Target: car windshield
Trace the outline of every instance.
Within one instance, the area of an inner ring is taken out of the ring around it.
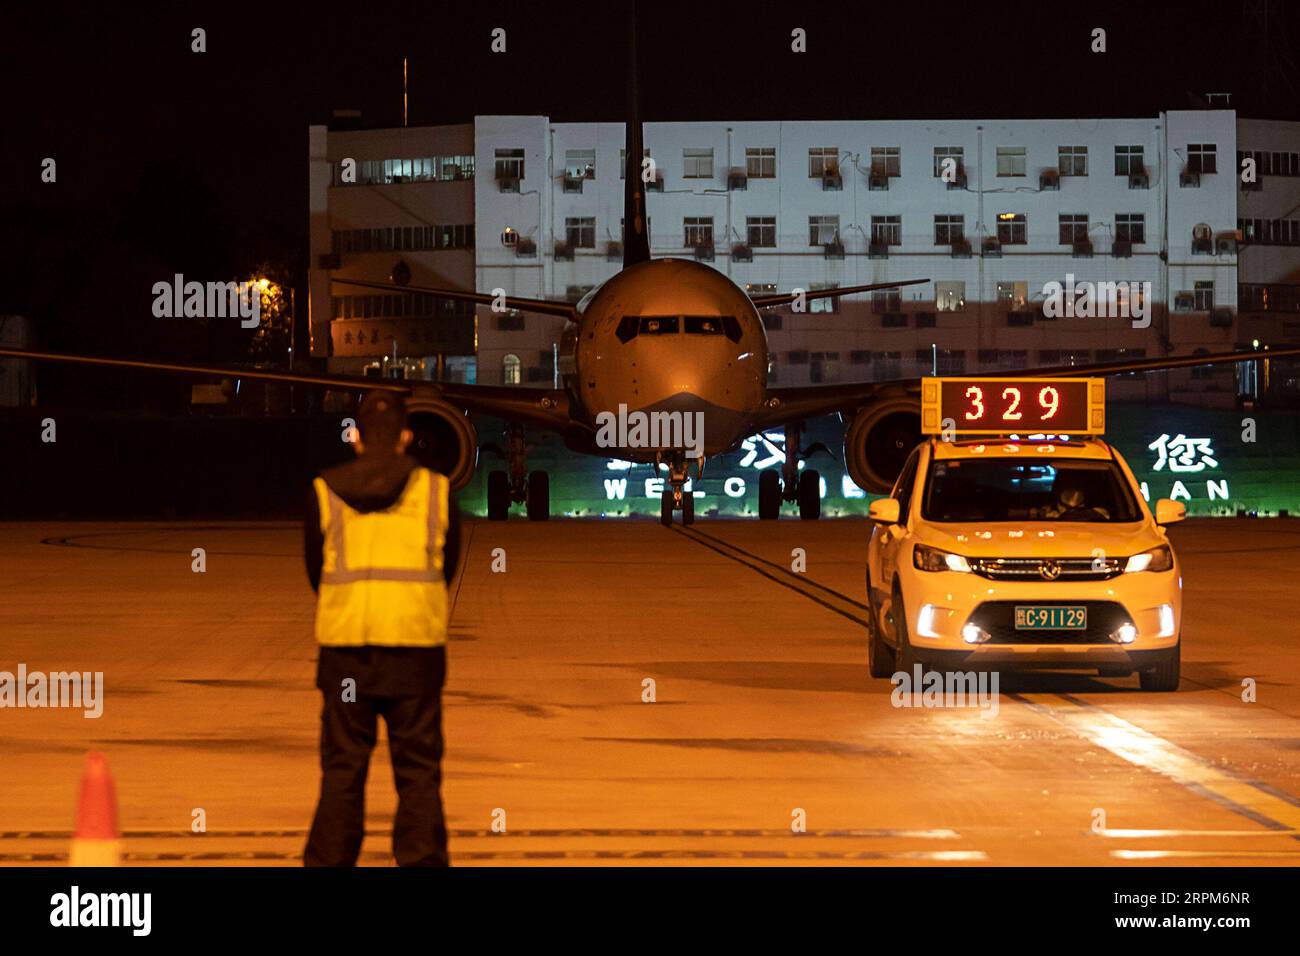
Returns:
[[[931,466],[922,511],[924,519],[939,522],[1006,521],[1129,522],[1139,520],[1138,506],[1115,462],[1094,460],[992,458],[934,461]]]

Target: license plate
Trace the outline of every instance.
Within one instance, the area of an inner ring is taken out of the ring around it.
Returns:
[[[1087,626],[1087,608],[1083,606],[1046,606],[1029,605],[1015,607],[1015,630],[1084,630]]]

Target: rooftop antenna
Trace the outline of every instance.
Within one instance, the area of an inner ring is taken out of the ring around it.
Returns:
[[[403,61],[403,128],[406,128],[408,124],[408,58],[404,56]]]
[[[637,35],[638,21],[636,4],[632,3],[629,16],[628,83],[625,152],[625,172],[624,245],[623,264],[624,268],[650,259],[645,203],[645,184],[642,179],[642,165],[644,153],[644,140],[640,114],[639,71],[637,52]]]

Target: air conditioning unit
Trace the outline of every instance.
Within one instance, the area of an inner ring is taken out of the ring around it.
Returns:
[[[1117,239],[1112,242],[1112,256],[1116,258],[1124,258],[1131,257],[1132,253],[1132,245],[1131,241]]]
[[[694,256],[697,260],[706,261],[713,261],[715,256],[714,249],[714,245],[712,241],[704,241],[694,244],[693,249]]]
[[[1040,183],[1040,190],[1059,190],[1060,186],[1059,173],[1054,170],[1046,170],[1040,174],[1039,185]]]
[[[838,170],[825,172],[822,177],[822,187],[824,191],[837,191],[843,188],[842,178]]]
[[[1257,173],[1255,180],[1250,182],[1244,181],[1241,182],[1241,187],[1242,191],[1262,191],[1262,180]]]
[[[728,190],[747,190],[747,172],[742,169],[732,169],[728,175]]]
[[[1190,312],[1194,311],[1195,305],[1195,298],[1193,292],[1179,292],[1175,294],[1174,309],[1177,312]]]
[[[618,261],[622,259],[623,253],[623,243],[615,241],[611,241],[607,244],[606,257],[608,261]]]
[[[498,179],[499,191],[502,193],[520,193],[520,178],[513,176],[503,176]]]
[[[872,241],[869,245],[869,258],[876,259],[887,259],[889,256],[889,244],[882,241]]]
[[[1183,170],[1180,174],[1179,181],[1180,187],[1187,188],[1199,188],[1201,183],[1200,178],[1200,173],[1187,170]]]
[[[915,324],[917,328],[930,328],[936,326],[936,314],[933,312],[918,312],[913,314],[915,315]]]
[[[1220,236],[1215,241],[1215,250],[1217,255],[1235,255],[1237,252],[1237,241],[1235,237],[1231,236]]]
[[[1128,189],[1150,189],[1149,175],[1145,171],[1138,173],[1131,173],[1128,177]]]
[[[825,258],[843,260],[845,251],[842,242],[836,241],[824,244],[823,249]]]
[[[338,253],[328,253],[319,255],[318,260],[318,268],[324,270],[332,270],[341,268],[341,255]]]
[[[1233,314],[1231,310],[1226,308],[1217,308],[1212,311],[1210,318],[1210,326],[1218,328],[1231,328],[1234,323]]]
[[[1208,237],[1199,238],[1193,236],[1192,243],[1192,254],[1212,254],[1213,250],[1213,245],[1212,240]]]
[[[1072,256],[1078,258],[1091,258],[1093,255],[1093,246],[1090,240],[1075,241],[1072,245]]]
[[[752,262],[753,258],[753,252],[751,246],[745,243],[737,243],[732,246],[731,256],[733,261],[738,262]]]
[[[990,236],[984,238],[982,245],[982,257],[1001,257],[1002,253],[1000,241],[994,237]]]
[[[951,256],[954,258],[969,258],[971,255],[971,246],[968,239],[962,237],[951,242]]]
[[[887,312],[882,315],[882,327],[887,328],[904,328],[908,326],[907,313],[895,312]]]
[[[558,261],[573,261],[574,257],[573,247],[566,242],[562,241],[556,241],[554,251],[554,259]]]
[[[967,185],[967,175],[963,168],[959,166],[955,173],[954,180],[946,184],[949,190],[958,189],[965,189]]]
[[[528,238],[519,238],[515,245],[515,249],[517,257],[524,258],[534,258],[538,255],[535,241]]]
[[[869,176],[869,190],[889,190],[889,176],[886,174],[873,172]]]
[[[645,183],[645,188],[647,192],[653,191],[662,193],[664,189],[664,181],[661,175],[657,174],[655,178]]]
[[[567,169],[563,180],[563,192],[582,194],[585,177],[580,169],[574,168]]]

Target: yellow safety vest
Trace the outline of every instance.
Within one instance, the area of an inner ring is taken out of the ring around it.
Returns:
[[[313,483],[317,497],[324,540],[323,565],[314,631],[320,645],[334,647],[380,646],[397,647],[436,647],[446,643],[448,600],[443,571],[443,550],[448,520],[449,484],[446,477],[423,468],[414,468],[397,503],[384,510],[362,514],[349,506],[319,477]]]

